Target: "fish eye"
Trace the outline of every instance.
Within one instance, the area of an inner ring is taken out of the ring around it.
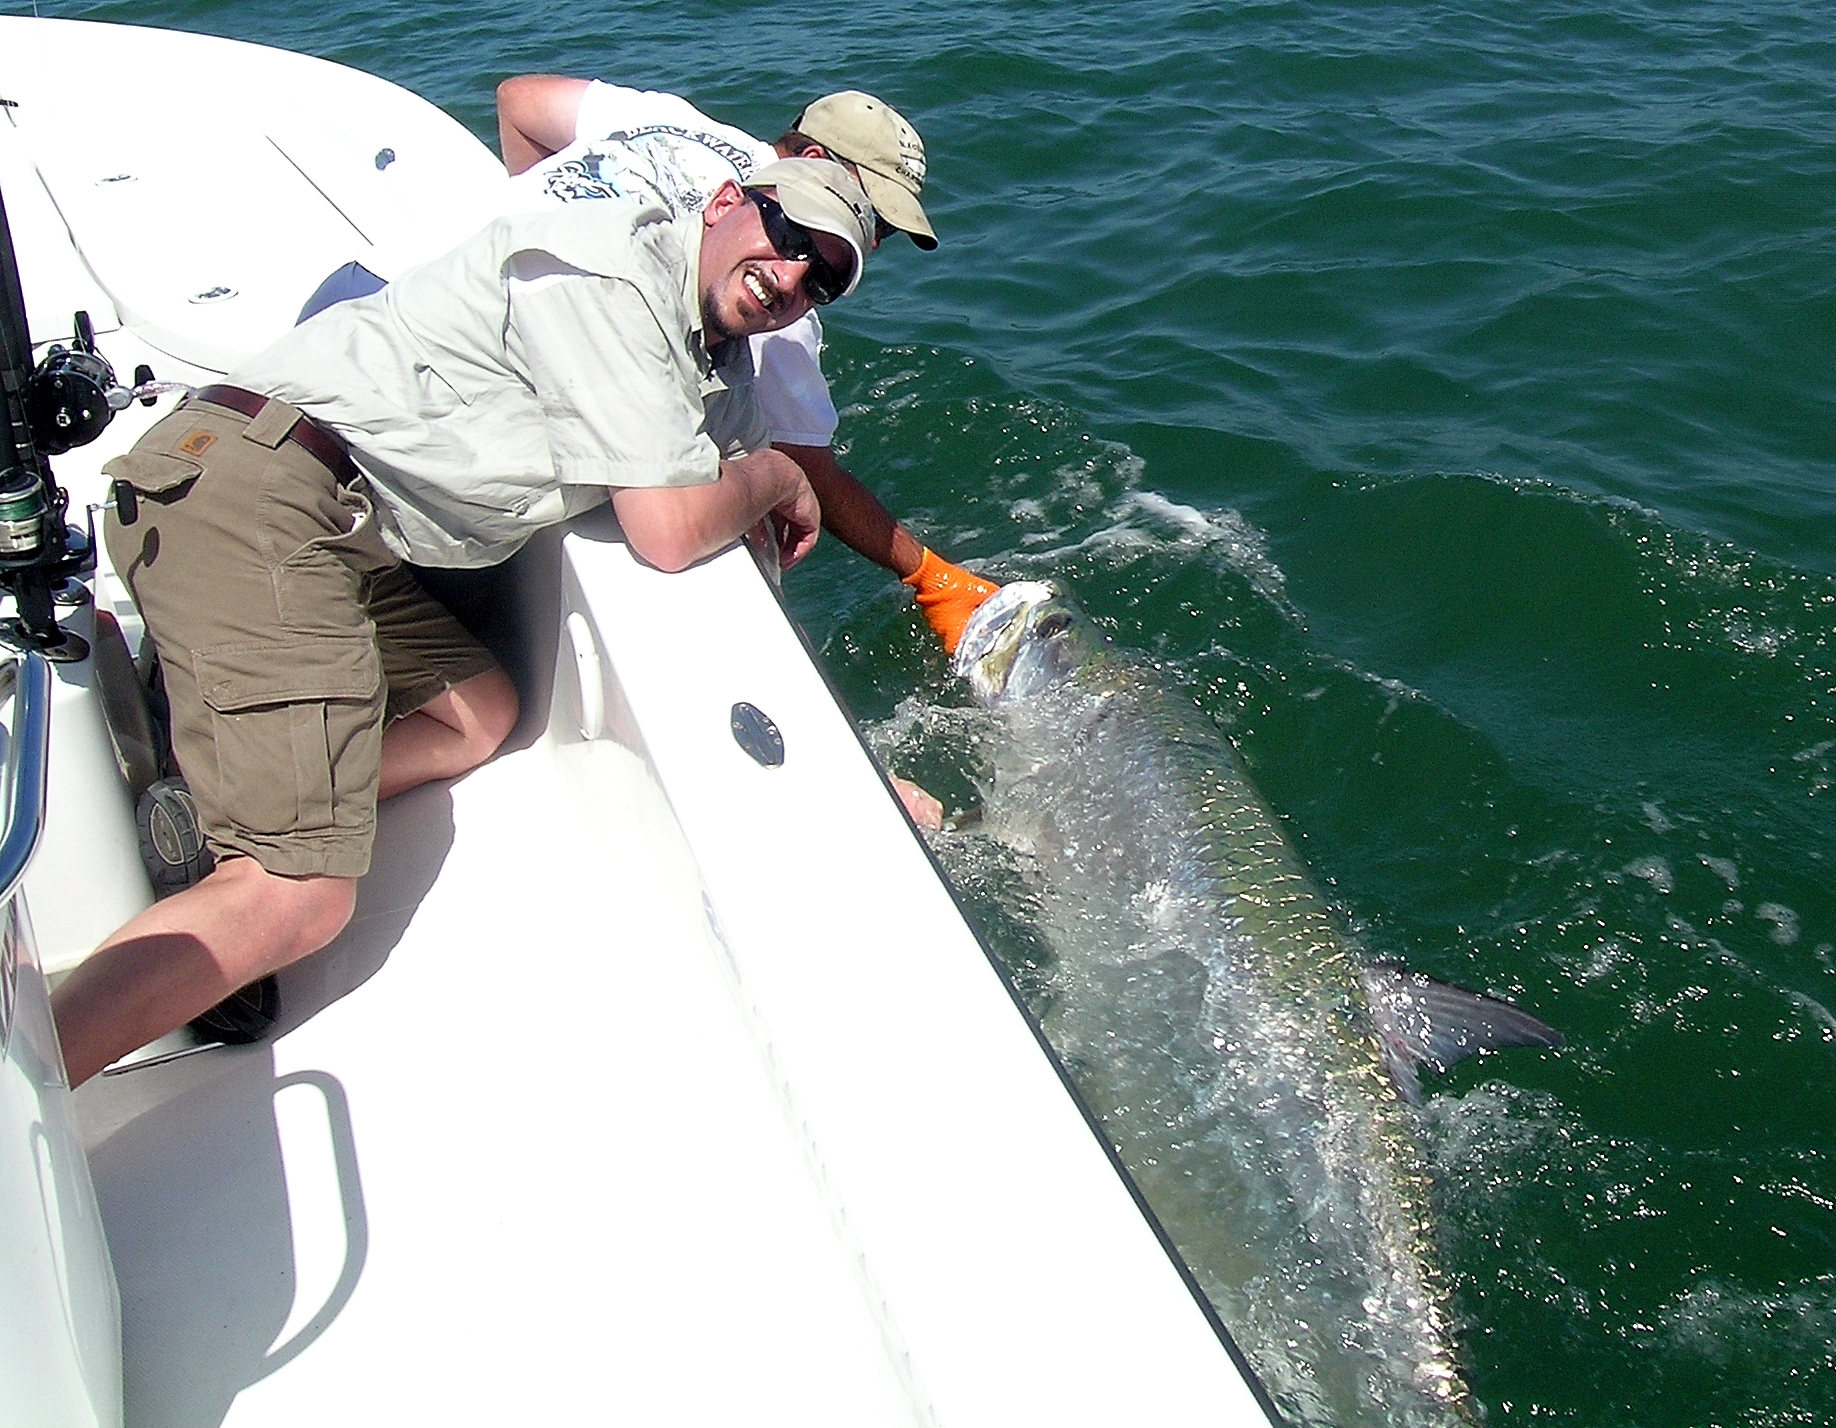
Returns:
[[[1038,638],[1049,639],[1062,634],[1070,628],[1073,623],[1073,618],[1069,613],[1058,611],[1050,614],[1041,619],[1035,627],[1035,633]]]

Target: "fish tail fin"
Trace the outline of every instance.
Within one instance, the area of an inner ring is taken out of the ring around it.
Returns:
[[[1421,1096],[1417,1067],[1424,1064],[1442,1074],[1477,1052],[1520,1046],[1559,1048],[1566,1043],[1561,1033],[1509,1002],[1459,988],[1395,966],[1376,964],[1360,970],[1384,1062],[1400,1094],[1411,1104],[1420,1104]]]

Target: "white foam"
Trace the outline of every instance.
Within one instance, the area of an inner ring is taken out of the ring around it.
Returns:
[[[1805,994],[1788,989],[1785,994],[1790,1001],[1820,1026],[1823,1042],[1836,1042],[1836,1017],[1821,1003]]]
[[[1203,558],[1243,578],[1256,593],[1298,623],[1300,618],[1285,596],[1286,575],[1268,554],[1266,535],[1233,509],[1207,510],[1137,486],[1143,463],[1131,455],[1115,462],[1115,473],[1123,478],[1123,490],[1111,496],[1096,479],[1098,465],[1094,460],[1053,473],[1059,480],[1049,497],[1018,497],[1008,508],[1019,524],[1034,526],[1019,539],[1026,555],[1015,563],[1047,575],[1079,555],[1094,557],[1115,570],[1148,558],[1161,557],[1184,563]],[[1067,539],[1082,523],[1089,508],[1099,508],[1106,524],[1077,538]]]
[[[1670,1348],[1732,1370],[1753,1371],[1751,1356],[1757,1352],[1787,1364],[1813,1364],[1826,1361],[1831,1342],[1836,1341],[1836,1276],[1826,1275],[1800,1284],[1795,1290],[1751,1293],[1714,1281],[1698,1283],[1671,1301],[1658,1315]]]
[[[1800,933],[1800,922],[1798,914],[1792,909],[1780,903],[1764,902],[1755,907],[1755,917],[1772,924],[1768,935],[1773,942],[1781,946],[1790,946],[1798,940]]]
[[[1208,538],[1213,532],[1213,519],[1195,507],[1180,503],[1151,490],[1141,490],[1133,493],[1132,500],[1137,509],[1202,538]]]
[[[1730,891],[1738,890],[1740,882],[1738,867],[1733,860],[1702,854],[1700,858],[1701,863],[1724,881]]]
[[[1579,980],[1585,983],[1599,980],[1610,975],[1628,960],[1628,954],[1623,944],[1616,939],[1605,939],[1592,949],[1586,963],[1578,974]]]
[[[1630,876],[1644,880],[1661,893],[1668,894],[1674,890],[1675,882],[1674,873],[1668,860],[1660,855],[1650,855],[1635,860],[1622,870]]]
[[[1774,657],[1783,646],[1787,637],[1786,633],[1763,627],[1757,628],[1743,621],[1730,621],[1725,628],[1731,644],[1744,652]]]

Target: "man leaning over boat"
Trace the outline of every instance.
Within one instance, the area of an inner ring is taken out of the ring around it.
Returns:
[[[770,445],[745,338],[785,326],[854,289],[874,241],[875,213],[850,173],[826,159],[789,159],[720,185],[699,214],[677,217],[654,205],[590,205],[498,220],[451,253],[302,326],[159,421],[105,472],[138,493],[105,523],[110,556],[138,603],[164,671],[175,757],[187,777],[216,866],[201,882],[149,907],[103,943],[57,990],[54,1009],[72,1085],[328,942],[347,924],[371,856],[378,799],[483,764],[515,725],[518,696],[489,654],[418,586],[403,564],[474,568],[504,561],[538,529],[610,499],[634,554],[675,571],[723,548],[763,519],[776,526],[787,567],[816,542],[821,508],[800,466]]]
[[[633,197],[661,203],[677,214],[696,211],[719,186],[778,159],[802,156],[836,159],[858,178],[877,211],[876,241],[902,230],[921,250],[934,250],[939,242],[919,200],[926,174],[925,150],[918,132],[890,105],[858,90],[830,94],[807,106],[772,145],[708,116],[679,96],[556,75],[522,75],[504,81],[497,90],[500,149],[512,179],[512,203],[536,208],[594,198]],[[839,420],[819,364],[821,326],[813,311],[793,325],[752,339],[760,400],[776,447],[801,465],[821,503],[823,526],[845,545],[895,574],[915,590],[920,611],[952,654],[969,616],[996,587],[944,559],[918,541],[835,456],[831,444]]]

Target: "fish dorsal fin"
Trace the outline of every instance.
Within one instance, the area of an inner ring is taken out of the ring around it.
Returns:
[[[1446,984],[1406,969],[1380,964],[1362,968],[1362,979],[1386,1066],[1404,1099],[1415,1105],[1421,1101],[1416,1066],[1423,1064],[1442,1074],[1476,1052],[1518,1046],[1556,1048],[1565,1044],[1561,1034],[1538,1019],[1507,1002]]]

